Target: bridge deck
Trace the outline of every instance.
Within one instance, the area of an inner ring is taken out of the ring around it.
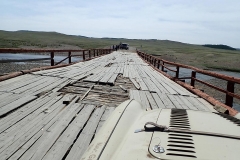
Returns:
[[[1,159],[75,159],[79,159],[106,119],[117,106],[124,101],[130,98],[135,99],[142,103],[143,107],[148,110],[159,108],[180,108],[207,111],[214,111],[213,106],[157,72],[134,53],[124,52],[119,51],[111,54],[88,61],[75,64],[67,67],[36,72],[17,77],[0,83],[0,155]]]

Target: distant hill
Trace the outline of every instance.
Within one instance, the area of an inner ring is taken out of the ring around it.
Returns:
[[[19,48],[28,47],[47,48],[45,47],[52,48],[61,48],[61,46],[69,45],[70,46],[76,46],[84,49],[110,47],[110,46],[119,44],[121,42],[131,44],[129,46],[144,49],[151,48],[154,46],[166,47],[167,46],[171,47],[172,46],[178,48],[184,45],[189,46],[196,46],[184,43],[171,41],[167,40],[147,39],[137,39],[115,38],[110,37],[98,38],[90,37],[79,35],[68,35],[56,32],[52,32],[30,31],[26,30],[14,31],[6,31],[0,30],[0,48]]]
[[[238,50],[236,49],[226,45],[218,44],[220,45],[207,44],[202,46],[212,48],[219,49],[232,50]]]

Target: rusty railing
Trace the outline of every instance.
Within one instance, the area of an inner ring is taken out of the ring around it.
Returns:
[[[72,63],[72,57],[82,56],[82,59],[83,61],[91,59],[94,57],[103,55],[111,53],[114,50],[110,49],[95,49],[81,50],[75,49],[77,50],[63,49],[23,49],[13,48],[15,49],[9,48],[1,48],[0,51],[0,53],[49,53],[50,57],[48,58],[29,59],[13,60],[14,61],[9,60],[5,60],[1,61],[2,63],[13,62],[18,62],[33,61],[46,60],[50,60],[51,67],[52,66],[58,65],[60,64],[66,60],[68,59],[68,64]],[[68,53],[67,57],[56,63],[54,57],[56,52],[61,53]],[[72,55],[73,51],[74,53],[79,52],[81,52],[81,54],[78,54]]]
[[[234,85],[236,84],[240,84],[240,78],[231,77],[226,75],[216,73],[204,70],[199,69],[195,67],[190,66],[172,62],[153,56],[137,50],[137,54],[143,59],[149,63],[154,67],[160,71],[162,73],[166,75],[171,79],[177,82],[179,82],[179,84],[183,85],[187,88],[192,90],[192,89],[196,87],[195,84],[196,81],[203,84],[207,86],[223,93],[225,93],[226,96],[225,101],[225,105],[232,107],[233,105],[233,98],[235,98],[240,99],[240,95],[234,93]],[[197,72],[198,73],[209,76],[227,81],[227,85],[226,89],[223,89],[201,80],[196,78],[196,77]],[[184,68],[191,69],[192,71],[191,75],[188,77],[179,77],[179,72],[180,68]],[[190,85],[193,87],[189,87],[185,84],[182,82],[185,82],[185,79],[190,79]],[[166,73],[167,69],[168,70],[175,73],[175,76],[172,76]],[[210,98],[205,96],[205,99]],[[170,66],[172,67],[170,69],[169,65]],[[202,95],[204,94],[200,94],[198,95]],[[174,68],[176,69],[171,69]]]

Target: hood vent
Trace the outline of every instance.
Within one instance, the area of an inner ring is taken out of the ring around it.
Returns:
[[[169,133],[168,136],[168,143],[166,151],[166,155],[171,156],[176,156],[193,158],[197,158],[195,154],[194,139],[193,141],[192,135],[188,134],[176,133]],[[183,109],[172,109],[171,112],[170,120],[170,124],[169,126],[170,128],[183,129],[189,130],[191,129],[188,117],[187,111]]]
[[[172,128],[185,129],[189,130],[191,129],[190,126],[188,116],[186,110],[182,109],[172,109],[171,111],[170,122],[170,126],[168,126]]]
[[[219,115],[224,118],[225,118],[230,121],[234,123],[239,126],[240,126],[240,120],[236,118],[226,114],[222,113],[214,113],[218,115]]]

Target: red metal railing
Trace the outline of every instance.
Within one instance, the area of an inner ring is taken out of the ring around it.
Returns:
[[[63,62],[68,59],[68,64],[72,63],[72,61],[71,57],[82,56],[83,61],[91,59],[93,57],[94,57],[111,53],[114,50],[110,49],[93,49],[83,50],[79,50],[59,49],[23,49],[13,48],[15,49],[9,48],[1,48],[0,51],[0,53],[49,53],[50,57],[49,58],[31,59],[27,59],[17,60],[18,62],[22,61],[33,61],[46,60],[50,60],[51,67],[59,64]],[[58,62],[55,62],[54,57],[56,52],[60,53],[68,53],[67,57],[62,60]],[[72,55],[73,51],[75,53],[77,52],[81,52],[81,54],[78,54]]]
[[[235,98],[240,99],[240,95],[234,93],[234,85],[236,84],[240,84],[240,78],[232,77],[225,75],[207,71],[199,69],[195,67],[190,66],[172,62],[168,61],[162,59],[145,53],[137,50],[137,54],[156,68],[163,72],[164,74],[164,71],[168,70],[175,73],[175,75],[174,77],[168,74],[168,77],[175,81],[181,81],[186,79],[190,79],[191,81],[191,83],[190,83],[192,87],[195,87],[195,81],[196,81],[205,85],[209,87],[219,91],[226,94],[225,104],[228,106],[232,107],[233,105],[233,98]],[[198,73],[209,76],[227,81],[227,89],[223,89],[208,83],[196,78],[196,74]],[[191,75],[188,77],[179,77],[179,70],[180,68],[184,68],[191,69],[192,71]],[[174,67],[177,69],[172,69]],[[171,68],[168,67],[171,66]],[[182,84],[184,83],[179,83]]]

